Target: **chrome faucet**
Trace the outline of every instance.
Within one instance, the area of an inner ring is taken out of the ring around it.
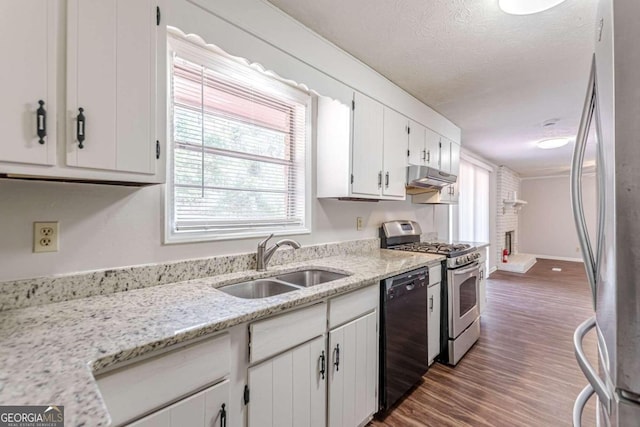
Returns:
[[[259,243],[257,249],[257,271],[266,271],[269,261],[275,252],[280,246],[287,245],[293,247],[294,249],[298,249],[301,247],[300,243],[294,240],[288,239],[283,239],[279,241],[274,245],[267,249],[266,247],[267,243],[274,235],[272,234],[266,238]]]

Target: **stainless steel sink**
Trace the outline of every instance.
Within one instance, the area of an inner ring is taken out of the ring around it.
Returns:
[[[315,269],[309,269],[283,274],[272,278],[260,279],[233,284],[220,287],[219,290],[233,296],[246,299],[254,299],[265,298],[289,292],[343,278],[348,276],[348,274],[337,273],[325,270]]]
[[[219,290],[233,296],[246,299],[252,299],[265,298],[301,289],[300,287],[292,284],[284,283],[279,281],[267,279],[259,279],[220,287]]]
[[[306,287],[313,286],[331,281],[340,279],[349,276],[346,274],[338,273],[324,270],[314,269],[303,270],[276,276],[276,279],[299,286]]]

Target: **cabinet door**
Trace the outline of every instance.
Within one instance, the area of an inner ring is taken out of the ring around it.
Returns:
[[[457,181],[456,183],[450,184],[444,187],[440,191],[440,201],[444,203],[457,203],[459,198],[458,186]]]
[[[440,136],[435,132],[430,129],[426,129],[425,134],[425,142],[426,148],[425,159],[425,163],[427,166],[439,169],[440,165]]]
[[[428,307],[428,354],[429,364],[433,363],[434,359],[440,354],[440,331],[441,321],[440,317],[441,313],[441,283],[438,283],[428,288]]]
[[[480,262],[480,271],[479,294],[479,309],[481,315],[486,307],[486,278],[487,272],[486,261],[482,261],[484,262]]]
[[[255,427],[288,427],[309,426],[320,427],[326,425],[326,393],[327,359],[325,349],[325,336],[318,338],[250,368],[248,378],[250,394],[250,401],[248,407],[248,425]]]
[[[150,174],[155,173],[156,107],[156,52],[157,46],[156,1],[146,0],[70,0],[68,4],[68,33],[67,102],[70,145],[67,150],[67,164],[71,166]],[[78,132],[79,126],[83,126],[84,142],[79,141]],[[79,123],[79,109],[83,109],[84,123]]]
[[[3,65],[0,69],[0,90],[2,98],[0,105],[0,129],[2,133],[2,143],[0,143],[0,161],[47,165],[54,165],[56,158],[56,48],[56,16],[57,2],[49,0],[21,0],[0,2],[0,26],[4,34],[0,41],[0,49],[3,55]],[[38,118],[39,101],[43,101],[47,119]],[[38,126],[45,127],[46,120],[46,135],[41,142],[38,133]]]
[[[439,169],[444,172],[449,173],[451,172],[451,144],[449,140],[441,136],[440,141]]]
[[[451,142],[451,152],[450,154],[451,158],[450,169],[450,173],[457,176],[459,175],[460,163],[460,145],[454,142]]]
[[[409,134],[409,150],[408,163],[411,165],[427,165],[426,158],[426,128],[420,124],[409,120],[410,131]]]
[[[385,107],[384,114],[383,165],[384,166],[383,187],[382,194],[396,198],[405,198],[405,189],[407,169],[407,159],[406,155],[408,144],[408,119],[400,113]]]
[[[129,425],[131,427],[210,427],[225,426],[228,421],[227,409],[229,400],[229,381],[226,380],[216,385],[184,399],[166,408],[156,412],[148,416]]]
[[[352,172],[353,176],[352,191],[355,195],[380,196],[382,187],[383,161],[383,105],[368,97],[356,92],[354,96],[355,107],[353,113],[353,136],[352,147],[353,155]]]
[[[330,355],[329,362],[329,427],[353,427],[361,424],[377,411],[378,349],[377,318],[377,312],[375,311],[331,331],[329,337],[329,349]]]

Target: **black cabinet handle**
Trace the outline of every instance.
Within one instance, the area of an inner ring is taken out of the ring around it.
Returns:
[[[381,188],[382,186],[382,171],[380,171],[378,175],[378,188]]]
[[[320,371],[321,377],[324,381],[325,377],[325,353],[326,352],[322,351],[320,357],[320,361],[321,367]]]
[[[424,161],[426,161],[427,151],[425,150],[427,149],[423,150],[423,154],[422,159]]]
[[[44,107],[45,102],[42,100],[37,101],[40,105],[36,112],[37,114],[37,135],[39,138],[39,143],[44,145],[45,141],[44,139],[47,135],[46,128],[46,111]]]
[[[220,416],[220,427],[226,427],[227,414],[226,410],[226,406],[224,403],[221,405]]]
[[[430,151],[427,151],[426,153],[427,159],[426,157],[426,161],[430,163]]]
[[[387,189],[389,186],[389,172],[386,172],[385,177],[385,185]]]
[[[340,351],[339,344],[336,344],[336,348],[334,349],[335,359],[334,366],[336,367],[336,371],[339,371],[340,357]]]
[[[433,312],[433,304],[434,302],[433,297],[432,295],[429,299],[429,308],[430,312]]]
[[[76,137],[78,141],[78,149],[83,149],[84,148],[86,119],[83,113],[84,109],[79,107],[79,113],[77,116],[77,127],[76,129],[77,133]]]

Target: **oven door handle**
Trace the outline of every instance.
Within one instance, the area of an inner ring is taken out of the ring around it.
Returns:
[[[480,263],[476,262],[470,267],[466,268],[462,270],[450,270],[452,271],[454,275],[460,275],[465,274],[478,269],[479,264]]]

